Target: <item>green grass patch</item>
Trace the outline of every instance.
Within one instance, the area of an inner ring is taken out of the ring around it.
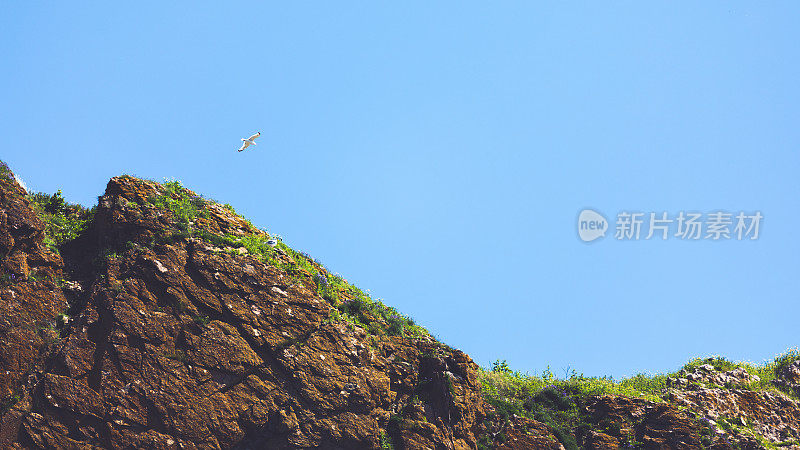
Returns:
[[[640,398],[655,402],[663,402],[662,396],[666,389],[666,375],[638,375],[617,381],[610,377],[587,377],[574,371],[565,374],[565,378],[559,380],[548,367],[540,376],[511,370],[506,362],[497,360],[491,369],[481,369],[479,375],[484,399],[495,408],[496,419],[506,422],[514,415],[530,418],[546,424],[566,449],[576,449],[580,447],[575,436],[583,434],[591,427],[582,409],[588,397],[603,395],[621,395]],[[632,435],[629,440],[632,445],[635,441]]]
[[[67,242],[76,238],[85,231],[95,212],[95,208],[88,209],[80,205],[66,202],[60,189],[54,194],[36,193],[26,196],[45,225],[45,234],[44,241],[53,251],[58,252],[58,247]]]
[[[641,374],[617,381],[610,377],[587,377],[582,374],[573,373],[564,379],[556,378],[549,368],[540,375],[533,375],[510,370],[505,362],[498,361],[491,370],[481,369],[479,377],[483,387],[484,396],[522,401],[535,395],[550,385],[569,392],[575,396],[618,395],[640,398],[655,402],[664,402],[662,396],[665,392],[667,375],[663,374],[651,375]]]
[[[381,450],[393,450],[394,448],[391,438],[384,430],[381,430],[379,437],[379,444]]]
[[[333,321],[343,321],[366,329],[370,334],[409,337],[431,336],[429,332],[415,323],[410,317],[401,314],[394,308],[387,306],[337,275],[328,275],[329,271],[320,263],[304,252],[300,252],[286,245],[279,236],[266,233],[250,233],[242,235],[225,234],[221,235],[194,226],[195,220],[207,214],[205,208],[212,202],[193,194],[178,181],[172,180],[162,184],[162,192],[157,196],[148,200],[155,207],[171,211],[178,230],[164,240],[170,241],[180,237],[197,237],[217,247],[230,249],[231,253],[236,253],[240,247],[246,249],[247,253],[283,271],[296,283],[304,283],[313,289],[334,308],[329,319]],[[222,206],[235,215],[235,210],[229,205]],[[276,241],[273,247],[267,243],[272,238]]]
[[[411,318],[401,314],[395,308],[385,305],[382,301],[373,299],[361,289],[348,283],[338,275],[333,275],[326,277],[320,272],[314,278],[318,294],[336,308],[331,317],[333,321],[344,321],[365,328],[370,334],[409,337],[419,337],[430,336],[429,332],[415,323]]]
[[[200,326],[201,327],[205,327],[210,322],[210,318],[208,316],[202,315],[194,315],[193,318],[194,323]]]
[[[177,226],[179,230],[190,235],[196,217],[206,214],[203,210],[206,205],[206,200],[199,196],[191,194],[188,190],[181,185],[180,181],[172,180],[162,184],[163,189],[162,194],[150,200],[155,207],[168,210],[172,212]]]

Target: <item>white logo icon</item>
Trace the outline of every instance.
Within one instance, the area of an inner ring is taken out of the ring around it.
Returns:
[[[590,209],[585,209],[580,212],[578,219],[578,234],[581,240],[585,242],[590,242],[601,237],[604,237],[608,228],[608,223],[603,215]]]

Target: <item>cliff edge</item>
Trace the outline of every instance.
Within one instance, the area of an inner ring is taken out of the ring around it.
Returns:
[[[304,253],[299,253],[235,213],[232,207],[207,200],[175,182],[158,183],[129,176],[114,177],[92,210],[66,203],[59,194],[27,194],[4,163],[0,163],[0,340],[0,439],[3,448],[35,449],[153,448],[157,449],[302,448],[360,449],[587,448],[800,448],[800,353],[793,351],[764,366],[737,365],[722,359],[695,360],[676,373],[618,381],[574,375],[558,380],[550,372],[539,377],[514,372],[499,362],[491,369],[480,369],[467,355],[440,342],[406,316],[374,299]]]

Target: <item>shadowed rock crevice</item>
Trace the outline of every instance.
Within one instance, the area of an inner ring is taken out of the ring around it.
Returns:
[[[111,312],[106,306],[106,299],[102,298],[102,295],[97,295],[94,303],[98,316],[98,320],[90,324],[87,329],[87,339],[95,345],[95,350],[92,358],[93,362],[91,369],[87,374],[86,379],[89,387],[99,393],[102,392],[102,374],[103,364],[107,356],[107,349],[109,345],[109,337],[111,334],[113,323],[113,318]]]

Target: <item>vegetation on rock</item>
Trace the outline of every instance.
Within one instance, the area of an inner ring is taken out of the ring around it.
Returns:
[[[495,409],[486,420],[508,424],[515,415],[545,423],[566,449],[579,448],[579,437],[586,435],[588,429],[597,429],[588,420],[587,401],[598,396],[621,396],[640,399],[654,403],[672,403],[670,382],[701,368],[722,373],[742,369],[752,376],[736,384],[720,385],[706,379],[694,378],[683,387],[690,389],[733,389],[760,392],[778,392],[797,401],[797,394],[775,380],[788,365],[800,359],[800,350],[791,349],[769,361],[759,364],[744,362],[734,362],[720,356],[693,359],[678,371],[666,374],[640,374],[619,380],[608,377],[587,377],[573,371],[558,379],[548,367],[540,376],[511,370],[505,361],[496,361],[491,369],[481,369],[479,375],[485,401]],[[754,430],[733,419],[722,417],[717,423],[722,430],[739,430],[743,436],[756,435],[760,445],[770,444]],[[495,435],[483,434],[481,442],[486,449],[506,441],[502,432]],[[636,435],[626,436],[626,445],[633,447],[642,446],[636,440]],[[692,411],[698,420],[703,419],[699,411]],[[698,424],[701,429],[708,424],[707,420]],[[784,444],[792,445],[791,439]]]
[[[231,207],[200,196],[173,180],[162,184],[127,176],[112,179],[96,207],[89,209],[66,202],[61,193],[25,195],[7,166],[0,161],[0,208],[9,220],[0,223],[0,243],[4,256],[0,280],[1,337],[7,344],[0,352],[0,442],[20,448],[87,448],[91,447],[150,448],[177,445],[187,448],[231,448],[308,447],[326,444],[339,448],[711,448],[720,449],[800,446],[800,351],[793,349],[764,364],[734,362],[722,357],[694,359],[676,372],[625,378],[589,377],[567,369],[560,378],[548,368],[540,376],[513,371],[504,360],[480,370],[468,356],[435,340],[424,328],[328,269],[307,254],[289,247],[280,237],[254,226]]]
[[[54,251],[58,252],[59,246],[78,237],[86,228],[91,221],[95,208],[88,209],[78,204],[72,204],[65,201],[60,190],[51,195],[41,192],[28,195],[28,199],[42,220],[46,224],[44,242]]]
[[[791,390],[775,382],[782,370],[795,361],[800,360],[800,349],[792,348],[770,360],[760,364],[756,364],[749,362],[734,362],[722,356],[715,356],[704,358],[695,358],[682,367],[682,371],[691,371],[705,364],[709,364],[717,371],[729,371],[741,368],[751,375],[758,376],[757,381],[751,381],[746,383],[738,384],[736,388],[758,391],[779,391],[785,395],[796,400],[800,400],[800,396]],[[729,386],[706,386],[711,387],[731,387]],[[678,373],[672,373],[673,378]]]
[[[168,180],[158,186],[160,193],[147,198],[148,205],[170,212],[175,230],[154,240],[151,244],[162,244],[172,242],[178,239],[199,238],[215,246],[224,248],[230,253],[236,253],[241,249],[284,271],[295,281],[309,283],[334,309],[331,315],[332,321],[340,321],[364,328],[371,334],[412,337],[431,337],[430,333],[407,316],[375,299],[337,274],[331,274],[322,264],[303,252],[296,251],[284,243],[281,237],[258,229],[236,213],[232,206],[218,204],[194,193],[185,187],[177,180]],[[77,204],[67,203],[59,189],[55,194],[35,193],[27,196],[46,225],[45,243],[58,253],[58,247],[78,237],[92,220],[96,207],[89,209]],[[210,231],[197,224],[197,219],[209,219],[208,208],[213,205],[220,206],[248,223],[252,232],[235,234]],[[127,201],[124,206],[129,209],[144,206],[132,201]],[[272,239],[278,242],[274,246],[267,243]],[[11,173],[7,166],[3,165],[4,170]]]
[[[235,210],[229,205],[220,205],[195,194],[181,185],[177,180],[163,182],[161,194],[147,200],[155,207],[171,211],[177,231],[171,235],[172,239],[193,237],[200,238],[213,245],[225,248],[231,253],[237,253],[240,248],[245,249],[247,254],[255,256],[284,271],[295,281],[307,283],[334,308],[330,319],[341,321],[365,328],[370,334],[413,337],[431,336],[428,331],[414,323],[412,319],[399,313],[395,308],[384,305],[380,300],[375,299],[337,274],[331,274],[322,264],[303,252],[296,251],[284,243],[280,235],[274,235],[250,225],[255,232],[236,234],[231,233],[217,234],[196,225],[197,218],[207,218],[209,205],[218,205],[234,214]],[[269,244],[270,239],[276,241],[274,245]],[[282,254],[289,258],[281,258]]]

